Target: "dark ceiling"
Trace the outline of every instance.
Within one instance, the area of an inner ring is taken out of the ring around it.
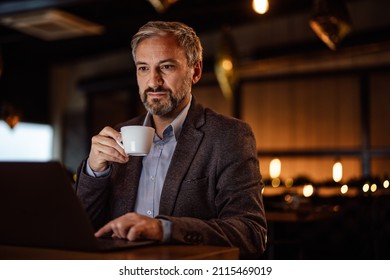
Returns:
[[[165,13],[158,13],[153,7],[148,0],[14,0],[8,1],[0,0],[0,19],[3,17],[28,11],[34,11],[53,8],[59,9],[70,13],[103,26],[105,30],[101,35],[81,37],[74,39],[66,39],[54,41],[45,41],[4,26],[0,25],[0,47],[4,52],[28,59],[32,57],[40,57],[41,61],[56,62],[67,61],[90,55],[128,47],[132,36],[140,26],[149,20],[169,20],[182,21],[190,25],[199,33],[208,32],[219,29],[224,26],[232,27],[255,22],[266,21],[271,18],[279,17],[299,13],[307,13],[309,18],[312,9],[314,0],[270,0],[270,11],[265,15],[259,16],[252,9],[252,0],[179,0],[170,6]],[[348,3],[368,0],[343,0]],[[370,0],[380,4],[383,0]]]
[[[147,0],[40,0],[25,0],[23,1],[0,1],[0,17],[23,12],[42,9],[55,8],[66,11],[103,26],[105,30],[104,34],[97,36],[91,36],[80,38],[47,42],[19,32],[4,26],[0,26],[0,46],[26,56],[44,54],[44,57],[52,61],[61,61],[101,52],[128,47],[131,37],[140,26],[149,20],[169,20],[182,21],[193,27],[198,33],[218,29],[225,25],[235,26],[260,20],[260,16],[251,9],[252,0],[179,0],[167,9],[166,13],[158,13]],[[304,11],[310,11],[312,4],[312,0],[272,0],[270,11],[263,17],[267,18]]]
[[[0,24],[0,74],[3,72],[0,81],[0,104],[10,103],[19,107],[23,111],[25,120],[36,122],[47,122],[49,117],[50,73],[51,64],[76,61],[108,52],[130,48],[130,39],[140,26],[150,20],[159,20],[182,21],[193,27],[199,33],[221,29],[224,25],[232,27],[268,18],[305,11],[309,12],[312,5],[312,0],[273,0],[269,12],[263,16],[256,14],[252,9],[252,0],[179,0],[173,4],[163,13],[157,12],[148,0],[10,0],[6,1],[0,0],[0,19],[28,12],[33,12],[51,9],[59,9],[105,27],[103,34],[97,35],[50,41],[43,40]],[[1,67],[1,60],[3,60],[3,67]]]
[[[27,118],[31,109],[30,120],[47,121],[49,108],[47,98],[49,94],[50,70],[51,65],[64,62],[70,62],[117,50],[130,49],[130,39],[140,26],[150,20],[160,20],[181,21],[193,27],[199,34],[217,31],[226,26],[235,27],[246,24],[267,22],[267,20],[305,13],[309,19],[315,0],[270,0],[270,11],[264,15],[258,15],[252,9],[252,0],[179,0],[167,9],[166,13],[158,13],[153,7],[148,0],[12,0],[6,1],[0,0],[0,19],[9,16],[31,11],[36,11],[50,9],[59,9],[100,25],[104,27],[104,33],[100,35],[88,36],[50,41],[46,41],[5,26],[0,24],[0,72],[3,59],[3,71],[0,81],[0,105],[4,100],[14,103],[22,103]],[[390,41],[390,24],[384,7],[380,20],[384,22],[379,30],[371,21],[377,21],[375,15],[368,15],[367,28],[360,26],[360,31],[355,31],[345,40],[346,44],[355,45],[373,42]],[[298,43],[281,44],[266,50],[254,50],[253,59],[259,58],[258,53],[275,55],[307,51],[313,42],[302,41]],[[344,0],[347,4],[365,2],[374,5],[378,4],[381,12],[381,5],[389,6],[388,0]],[[326,48],[319,39],[314,41],[315,47]],[[42,104],[35,101],[44,100]],[[33,103],[35,108],[30,108]]]

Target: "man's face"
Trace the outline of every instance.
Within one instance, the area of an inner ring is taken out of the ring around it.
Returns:
[[[191,85],[199,79],[194,77],[194,68],[188,67],[186,57],[184,52],[178,45],[176,39],[172,36],[166,37],[153,37],[142,40],[135,51],[137,78],[140,96],[145,108],[153,115],[165,116],[177,113],[187,104],[191,91]]]

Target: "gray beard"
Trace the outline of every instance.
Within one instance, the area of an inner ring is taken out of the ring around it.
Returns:
[[[171,112],[177,108],[184,100],[189,93],[190,95],[192,83],[190,76],[179,90],[177,96],[173,96],[172,91],[166,91],[169,97],[167,102],[161,103],[159,99],[155,98],[148,101],[146,93],[152,89],[147,89],[142,96],[142,101],[146,110],[151,114],[161,116],[165,115]],[[156,91],[160,91],[162,89],[156,89]]]
[[[150,114],[155,115],[162,116],[167,114],[171,112],[181,104],[185,97],[185,95],[183,95],[178,98],[172,98],[172,95],[170,91],[169,94],[169,98],[168,102],[160,103],[160,100],[156,98],[157,99],[151,99],[150,101],[144,100],[143,103],[146,109]]]

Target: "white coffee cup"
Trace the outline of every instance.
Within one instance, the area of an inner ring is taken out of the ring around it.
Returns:
[[[133,156],[144,156],[149,153],[153,143],[155,129],[151,127],[143,126],[132,125],[130,126],[125,126],[121,127],[122,143],[118,142],[119,145],[125,150],[126,154]]]

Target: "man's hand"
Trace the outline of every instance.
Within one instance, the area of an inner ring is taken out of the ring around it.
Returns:
[[[129,158],[121,146],[116,142],[121,140],[121,133],[112,128],[107,126],[97,135],[93,136],[92,139],[91,148],[88,161],[90,166],[92,170],[97,172],[104,171],[107,167],[109,162],[126,163],[129,159]]]
[[[96,237],[101,237],[109,233],[115,238],[127,239],[131,241],[142,240],[151,240],[162,241],[163,237],[163,233],[162,226],[160,220],[135,213],[128,213],[111,221],[97,231],[95,234]]]

